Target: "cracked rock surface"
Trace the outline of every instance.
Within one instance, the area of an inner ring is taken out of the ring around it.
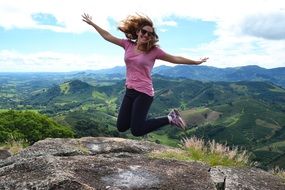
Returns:
[[[212,168],[209,173],[209,166],[198,162],[187,162],[154,158],[150,158],[148,154],[154,151],[165,151],[174,150],[172,148],[145,141],[140,141],[118,138],[96,137],[85,137],[78,139],[46,139],[38,142],[20,152],[19,154],[0,160],[0,190],[12,189],[53,190],[95,190],[99,189],[118,190],[139,189],[143,190],[147,189],[188,190],[201,190],[216,189],[215,176],[226,176],[225,188],[232,189],[261,189],[260,187],[265,189],[284,190],[285,185],[282,180],[263,171],[246,169],[216,168]],[[257,175],[251,181],[248,176]],[[247,185],[243,183],[247,177],[246,181]]]

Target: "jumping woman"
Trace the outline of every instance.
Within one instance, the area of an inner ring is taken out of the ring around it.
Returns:
[[[125,49],[124,59],[126,66],[126,90],[119,112],[117,120],[117,125],[118,131],[123,132],[129,129],[134,136],[142,136],[169,124],[185,130],[186,125],[177,109],[173,109],[167,116],[151,119],[147,119],[147,115],[150,107],[153,101],[154,96],[153,81],[152,83],[151,72],[156,59],[158,59],[176,64],[197,65],[207,61],[207,57],[197,60],[192,60],[184,57],[171,55],[159,48],[157,44],[158,40],[158,36],[156,33],[151,19],[146,16],[138,15],[129,16],[119,24],[118,29],[124,33],[127,39],[121,39],[114,36],[94,23],[88,14],[83,14],[82,17],[84,22],[94,27],[97,32],[106,40]]]

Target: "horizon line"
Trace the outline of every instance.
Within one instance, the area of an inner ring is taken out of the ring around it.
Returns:
[[[97,69],[92,70],[92,69],[83,70],[65,71],[0,71],[0,74],[5,73],[70,73],[87,72],[97,71],[110,70],[116,68],[125,68],[125,66],[118,66],[120,65],[109,68]],[[278,67],[268,68],[257,65],[250,65],[225,67],[218,67],[206,65],[185,65],[179,64],[177,65],[171,66],[165,65],[161,65],[153,67],[153,68],[164,67],[174,67],[187,66],[204,67],[208,67],[220,69],[238,68],[249,67],[256,67],[268,70],[272,69],[276,69],[285,68],[285,66],[283,67]]]

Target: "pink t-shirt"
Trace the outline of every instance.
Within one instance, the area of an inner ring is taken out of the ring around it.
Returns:
[[[154,65],[156,59],[160,59],[165,55],[164,51],[157,47],[155,47],[150,51],[146,53],[144,52],[140,53],[135,51],[135,43],[129,40],[123,39],[122,38],[121,43],[125,50],[125,56],[124,58],[126,66],[126,87],[130,89],[134,89],[138,91],[146,94],[150,96],[154,96],[154,92],[152,80],[151,76],[151,72]]]

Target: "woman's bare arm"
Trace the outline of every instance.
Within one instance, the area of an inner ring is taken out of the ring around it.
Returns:
[[[117,45],[122,46],[120,42],[122,40],[114,36],[107,31],[103,29],[97,25],[92,21],[92,17],[85,13],[82,16],[83,19],[82,20],[88,24],[94,27],[97,32],[106,40]]]
[[[161,59],[161,60],[176,64],[181,64],[194,65],[198,65],[202,63],[207,61],[208,59],[208,57],[201,58],[200,60],[194,60],[190,59],[180,56],[174,56],[169,54],[165,54]]]

